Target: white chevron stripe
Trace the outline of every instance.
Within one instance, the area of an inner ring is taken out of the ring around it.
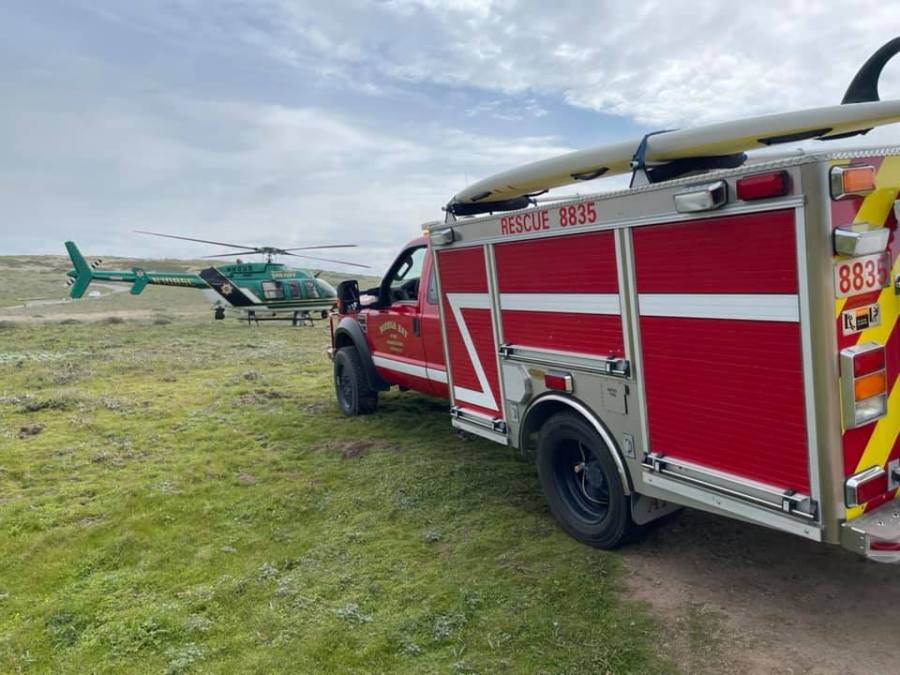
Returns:
[[[481,389],[480,392],[454,385],[454,398],[475,405],[493,410],[499,410],[482,364],[462,314],[462,309],[490,309],[490,299],[487,293],[449,293],[445,295],[452,311]]]

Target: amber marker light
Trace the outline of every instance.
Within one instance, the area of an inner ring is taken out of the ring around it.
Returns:
[[[832,198],[838,200],[850,197],[865,195],[875,190],[875,179],[876,171],[874,166],[864,165],[865,166],[832,167],[830,177]]]
[[[883,394],[886,390],[886,380],[884,371],[880,371],[863,377],[858,379],[854,382],[855,401],[863,401],[879,394]]]

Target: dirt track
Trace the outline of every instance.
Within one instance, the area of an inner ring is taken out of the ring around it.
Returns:
[[[699,512],[685,510],[650,531],[644,541],[623,551],[630,571],[629,584],[634,595],[650,604],[667,627],[659,641],[660,649],[688,673],[897,673],[900,656],[900,566],[871,563],[833,546],[821,545],[785,534]]]

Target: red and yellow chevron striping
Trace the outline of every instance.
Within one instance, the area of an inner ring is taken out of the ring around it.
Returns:
[[[861,199],[833,203],[832,214],[833,227],[845,223],[852,217],[854,223],[866,223],[892,229],[889,244],[892,263],[891,283],[883,291],[837,300],[835,304],[839,349],[865,342],[874,341],[887,347],[887,376],[889,385],[888,414],[873,424],[843,432],[843,445],[845,475],[849,476],[872,466],[885,466],[890,459],[900,456],[898,437],[900,430],[900,364],[900,300],[893,289],[893,280],[900,272],[900,239],[897,235],[897,221],[892,209],[900,188],[900,157],[875,158],[870,162],[878,167],[875,191]],[[844,310],[878,302],[880,307],[882,323],[856,334],[844,335],[841,329],[841,314]],[[865,506],[847,509],[847,519],[851,520],[865,512]],[[890,494],[869,504],[867,508],[875,508],[896,495]]]

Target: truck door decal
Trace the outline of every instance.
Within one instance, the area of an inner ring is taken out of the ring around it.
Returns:
[[[458,327],[464,344],[482,391],[476,391],[456,385],[454,387],[454,396],[459,400],[488,409],[497,410],[498,406],[480,358],[475,347],[463,314],[462,309],[475,309],[490,310],[490,299],[487,293],[447,293],[446,297]]]

